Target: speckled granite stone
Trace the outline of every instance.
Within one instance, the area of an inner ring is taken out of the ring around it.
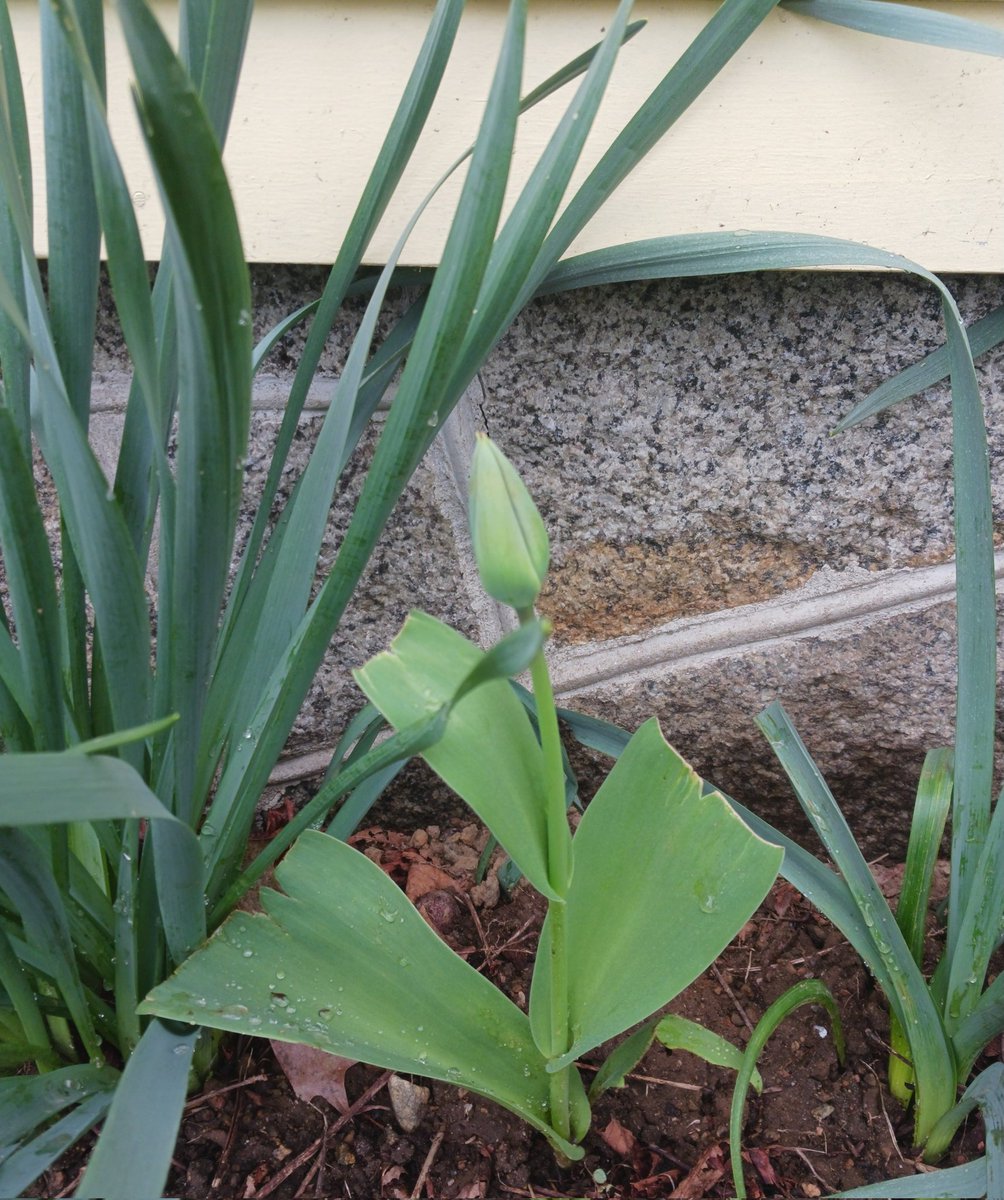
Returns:
[[[819,566],[880,568],[940,562],[951,554],[949,414],[944,388],[834,439],[829,432],[854,403],[890,374],[940,343],[940,308],[929,289],[892,275],[774,274],[605,288],[540,300],[521,316],[484,369],[483,415],[490,433],[517,464],[542,509],[553,543],[552,583],[543,607],[556,621],[558,639],[580,643],[637,632],[676,618],[762,600],[805,583]],[[995,451],[1004,451],[999,381],[1004,355],[999,350],[981,362]],[[1004,280],[955,281],[964,309],[973,319],[1004,300]],[[1004,515],[1004,480],[997,491],[998,511]]]
[[[667,665],[559,697],[559,702],[632,728],[656,714],[667,739],[700,773],[775,824],[816,851],[818,845],[779,766],[753,721],[758,712],[775,698],[785,706],[869,856],[887,853],[900,860],[905,854],[915,787],[926,750],[952,742],[954,721],[954,605],[940,604],[918,611],[836,626],[807,637],[781,639],[685,668]]]
[[[930,290],[895,275],[800,273],[618,286],[548,298],[531,306],[491,355],[467,413],[467,426],[485,425],[523,472],[553,534],[553,582],[543,606],[556,622],[559,659],[626,635],[636,640],[681,618],[694,620],[775,597],[798,597],[898,568],[937,565],[952,554],[948,402],[944,387],[834,440],[829,429],[871,388],[942,341],[939,306]],[[908,809],[925,748],[950,740],[954,643],[950,606],[933,602],[921,611],[876,612],[863,621],[702,658],[697,667],[655,666],[577,691],[570,702],[630,726],[657,712],[668,734],[701,770],[787,827],[799,812],[752,723],[754,713],[775,696],[785,701],[871,852],[902,853]],[[297,720],[290,752],[328,747],[360,704],[349,670],[386,645],[411,607],[419,604],[473,636],[497,637],[497,614],[476,603],[456,487],[466,456],[433,450],[392,520]],[[248,476],[249,506],[263,475],[305,332],[301,328],[288,336],[269,361],[256,393]],[[322,291],[325,269],[258,266],[253,269],[256,337]],[[127,389],[126,359],[107,303],[98,328],[95,440],[107,458]],[[320,382],[303,418],[284,487],[288,491],[308,452],[332,378],[342,368],[361,305],[327,339]],[[380,820],[405,824],[457,812],[454,800],[412,769],[381,805]],[[1004,457],[1002,353],[998,350],[979,364],[995,460]],[[336,500],[322,550],[322,566],[332,563],[372,447],[372,435],[348,473],[346,497]],[[949,280],[969,321],[1004,301],[1004,277]],[[246,536],[252,509],[245,508],[240,534]]]

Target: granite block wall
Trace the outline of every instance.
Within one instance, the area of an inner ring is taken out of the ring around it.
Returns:
[[[325,753],[361,702],[348,671],[387,643],[411,606],[423,607],[488,643],[506,627],[508,617],[480,594],[469,551],[464,513],[466,469],[476,430],[487,429],[522,471],[552,533],[553,569],[542,607],[556,627],[551,656],[561,702],[633,727],[655,712],[671,742],[705,774],[769,818],[798,826],[797,807],[755,728],[753,717],[771,698],[783,699],[870,852],[902,854],[906,812],[926,748],[951,741],[954,711],[953,567],[949,395],[944,386],[835,438],[830,430],[855,402],[890,374],[941,343],[940,306],[929,288],[892,274],[820,274],[809,272],[605,287],[541,300],[526,309],[486,364],[413,480],[309,696],[275,783],[289,788],[326,765]],[[300,346],[295,333],[277,351],[257,385],[248,481],[249,502],[265,469]],[[110,312],[100,331],[94,436],[101,454],[112,454],[127,387],[127,367]],[[261,331],[319,292],[325,276],[319,268],[254,267],[255,319]],[[433,820],[448,799],[413,770],[381,806],[381,820]],[[294,449],[303,459],[347,349],[352,321],[334,332]],[[1004,463],[1004,354],[997,350],[978,363],[994,457]],[[1004,302],[1004,279],[961,276],[950,281],[968,320]],[[334,505],[322,559],[333,556],[373,441],[369,438]],[[996,481],[995,512],[1004,517],[1004,480]]]

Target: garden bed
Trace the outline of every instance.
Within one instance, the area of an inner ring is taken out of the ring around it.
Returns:
[[[298,1099],[266,1041],[242,1038],[225,1042],[215,1075],[187,1105],[167,1194],[191,1200],[322,1197],[458,1200],[486,1197],[692,1198],[732,1196],[727,1132],[733,1075],[684,1053],[653,1047],[622,1089],[609,1091],[598,1100],[583,1161],[562,1169],[544,1140],[507,1111],[460,1089],[429,1081],[429,1099],[405,1087],[394,1111],[388,1092],[389,1073],[357,1064],[345,1076],[349,1110],[341,1113],[327,1101]],[[749,1102],[743,1147],[750,1197],[816,1196],[918,1170],[908,1155],[911,1121],[884,1088],[888,1020],[884,1003],[851,947],[786,883],[780,882],[720,960],[669,1007],[742,1045],[767,1006],[800,978],[822,978],[839,1003],[847,1039],[847,1063],[838,1067],[826,1016],[818,1009],[803,1007],[781,1026],[760,1059],[765,1092]],[[478,826],[448,829],[433,826],[410,835],[371,827],[352,840],[403,886],[450,945],[524,1006],[544,902],[524,884],[499,897],[492,875],[478,888],[473,870],[486,835]],[[72,1194],[83,1162],[79,1152],[47,1174],[32,1195]],[[981,1126],[973,1121],[951,1157],[962,1162],[981,1152]],[[898,872],[877,863],[873,868],[885,889],[895,891]],[[419,1101],[408,1133],[408,1100]]]

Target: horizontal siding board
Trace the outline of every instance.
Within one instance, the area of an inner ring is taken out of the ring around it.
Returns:
[[[902,253],[941,271],[1004,272],[1004,61],[874,38],[778,10],[590,225],[573,249],[583,250],[643,237],[718,229],[790,229],[853,238]],[[227,155],[248,255],[252,261],[328,263],[333,259],[425,28],[432,5],[412,0],[258,0]],[[471,0],[449,73],[404,185],[371,249],[372,261],[383,259],[419,197],[476,131],[506,8],[500,0]],[[635,13],[650,25],[625,48],[586,157],[590,163],[715,9],[706,0],[638,1]],[[531,7],[526,79],[531,86],[600,36],[613,6],[606,0],[542,0]],[[128,97],[128,70],[120,37],[109,42],[111,106],[150,258],[159,254],[160,218],[153,177],[144,159]],[[41,146],[41,97],[36,0],[13,0],[12,8],[37,145]],[[419,226],[404,257],[412,264],[434,263],[442,245],[454,190],[448,190]],[[564,102],[557,96],[524,120],[514,178],[524,178]],[[1004,0],[948,1],[936,6],[1004,29]],[[176,20],[173,4],[158,4],[156,9],[168,27]]]

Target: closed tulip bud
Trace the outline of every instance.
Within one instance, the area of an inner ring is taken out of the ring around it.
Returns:
[[[510,462],[487,436],[479,434],[472,462],[469,493],[469,519],[474,552],[483,588],[492,598],[521,612],[531,609],[543,586],[549,564],[549,541],[542,519],[522,480]]]

